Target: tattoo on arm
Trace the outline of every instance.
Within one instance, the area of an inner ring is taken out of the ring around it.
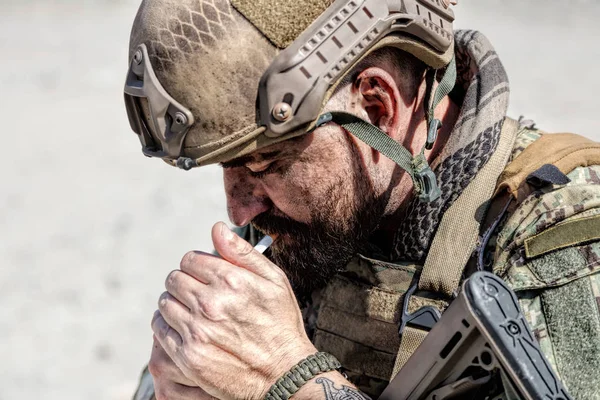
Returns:
[[[370,397],[362,393],[356,389],[348,386],[342,385],[342,388],[336,388],[333,381],[327,378],[321,377],[316,379],[315,384],[322,385],[326,400],[371,400]]]

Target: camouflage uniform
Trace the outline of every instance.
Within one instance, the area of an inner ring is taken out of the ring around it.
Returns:
[[[524,313],[546,356],[575,399],[600,399],[600,247],[600,241],[575,244],[537,257],[527,258],[523,245],[526,240],[562,223],[578,219],[600,215],[600,166],[578,167],[567,175],[571,181],[568,185],[545,187],[534,192],[506,217],[489,245],[494,255],[493,271],[505,279],[517,294]],[[422,267],[411,263],[392,263],[358,255],[348,266],[345,272],[337,276],[324,290],[314,293],[312,301],[303,310],[307,330],[318,348],[332,352],[342,360],[347,377],[368,395],[377,396],[386,386],[391,375],[399,343],[397,331],[401,300]],[[521,132],[514,147],[512,159],[516,158],[525,148],[541,136],[537,130],[527,129]],[[151,377],[145,369],[135,400],[149,400],[154,398]],[[414,312],[421,305],[409,303],[409,311]],[[249,230],[239,232],[253,241]]]
[[[597,378],[600,372],[600,242],[573,243],[569,246],[540,256],[527,258],[523,245],[525,240],[563,223],[600,214],[600,166],[578,167],[567,175],[572,180],[568,185],[545,187],[534,192],[506,216],[489,244],[493,260],[493,271],[504,278],[516,292],[525,315],[550,362],[573,396],[578,399],[600,399],[600,382]],[[329,351],[339,357],[350,380],[369,395],[378,396],[385,387],[391,375],[399,344],[397,331],[403,295],[410,287],[414,277],[419,274],[421,266],[409,263],[390,263],[359,256],[350,264],[345,272],[337,276],[312,306],[307,330],[314,333],[313,339],[318,349]],[[518,136],[511,159],[515,158],[541,135],[537,130],[525,129]],[[412,303],[412,297],[408,310],[412,313],[422,305]]]
[[[573,243],[569,246],[534,257],[527,257],[524,247],[525,241],[543,232],[574,220],[600,215],[600,165],[577,168],[567,175],[572,181],[566,185],[546,187],[534,192],[509,216],[498,234],[495,255],[494,272],[504,278],[517,294],[524,313],[546,356],[564,382],[572,396],[577,399],[600,399],[600,320],[599,316],[600,298],[600,241]],[[519,143],[524,147],[531,143],[531,139],[538,133],[529,130]]]
[[[380,254],[375,248],[371,254],[359,255],[322,290],[315,293],[303,310],[307,331],[318,349],[332,353],[340,360],[349,379],[368,395],[378,396],[390,380],[399,345],[398,328],[403,297],[422,271],[423,260],[435,235],[440,218],[485,164],[498,145],[501,127],[505,117],[508,95],[508,84],[495,52],[480,34],[470,31],[460,31],[456,35],[459,84],[453,95],[464,105],[450,145],[447,158],[441,161],[436,170],[442,193],[439,201],[429,204],[413,203],[397,239],[395,255]],[[581,399],[600,399],[600,286],[600,234],[596,239],[570,243],[535,255],[527,254],[526,244],[556,227],[600,215],[600,164],[576,168],[569,173],[570,183],[563,185],[547,185],[532,192],[508,212],[488,243],[489,267],[508,282],[517,294],[524,312],[546,356],[574,398]],[[541,133],[530,126],[521,129],[514,144],[510,161],[515,160],[530,146],[541,138]],[[152,380],[146,370],[135,400],[153,399]],[[417,298],[411,298],[409,304],[410,313],[423,306]],[[432,301],[442,309],[448,304],[441,299]]]

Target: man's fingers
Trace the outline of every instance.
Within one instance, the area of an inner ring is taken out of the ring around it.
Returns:
[[[227,227],[222,221],[213,226],[212,231],[212,237],[215,248],[220,255],[226,260],[233,264],[246,269],[268,280],[276,282],[283,276],[283,272],[266,258],[261,254],[253,249],[252,245],[241,238]]]
[[[195,295],[195,291],[204,284],[199,281],[188,273],[180,270],[173,270],[167,277],[165,283],[165,287],[172,296],[191,310],[195,310],[198,305],[198,301]],[[191,269],[189,266],[187,269]],[[196,269],[201,269],[201,267]]]
[[[177,353],[177,349],[181,347],[183,343],[181,335],[166,322],[160,312],[156,312],[151,325],[156,338],[162,347],[173,361],[175,361],[175,356]]]
[[[155,394],[156,400],[209,400],[216,399],[198,387],[191,387],[172,382],[164,382],[156,380],[155,383]]]
[[[156,337],[154,337],[153,349],[148,367],[151,374],[155,379],[165,380],[191,387],[196,386],[195,382],[186,377],[180,369],[176,365],[159,343]]]
[[[220,279],[223,273],[223,271],[231,267],[228,262],[219,257],[199,251],[190,251],[184,255],[180,263],[181,272],[182,271],[201,283],[210,284]]]
[[[158,305],[158,309],[161,315],[169,326],[173,328],[182,336],[187,332],[187,326],[185,325],[190,319],[190,309],[179,301],[168,292],[164,292],[159,298]]]

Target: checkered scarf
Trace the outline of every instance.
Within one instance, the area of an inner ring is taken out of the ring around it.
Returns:
[[[434,163],[434,169],[442,194],[435,202],[423,203],[415,198],[409,206],[407,215],[396,235],[390,259],[396,261],[400,260],[422,262],[425,257],[444,214],[481,169],[485,165],[496,148],[508,106],[509,90],[508,78],[496,52],[487,39],[478,31],[462,30],[455,33],[457,69],[458,73],[457,86],[450,96],[462,106],[458,120],[440,156]]]

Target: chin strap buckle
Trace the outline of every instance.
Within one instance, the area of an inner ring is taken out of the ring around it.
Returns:
[[[418,186],[418,196],[420,201],[425,202],[433,202],[441,196],[441,191],[437,182],[437,178],[428,163],[423,153],[421,153],[413,159],[414,176]]]
[[[437,183],[437,179],[431,168],[427,165],[426,169],[418,172],[415,175],[418,180],[421,187],[421,191],[419,195],[419,200],[423,202],[432,202],[438,199],[441,195],[441,191]]]
[[[424,151],[432,149],[437,138],[438,132],[442,125],[441,121],[437,119],[433,119],[429,125],[428,131],[427,140],[420,154],[414,157],[413,162],[413,167],[415,179],[418,184],[418,188],[419,200],[423,202],[433,202],[441,196],[441,191],[437,183],[437,179],[425,157]]]

